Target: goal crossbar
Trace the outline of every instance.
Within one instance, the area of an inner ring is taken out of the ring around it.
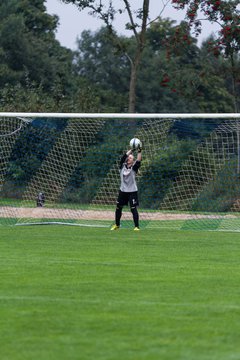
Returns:
[[[84,118],[88,119],[92,118],[117,119],[144,119],[148,118],[153,119],[191,119],[195,118],[202,119],[235,119],[240,118],[240,113],[178,113],[171,113],[173,114],[165,113],[43,113],[31,112],[27,113],[21,112],[0,112],[0,118],[3,117],[13,118],[17,117],[28,118],[62,118],[60,119],[69,118]]]

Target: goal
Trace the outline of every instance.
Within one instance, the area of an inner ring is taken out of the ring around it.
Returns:
[[[143,146],[143,159],[137,178],[140,204],[139,209],[141,228],[194,229],[232,231],[240,231],[240,114],[102,114],[50,113],[0,113],[0,224],[22,225],[27,224],[69,224],[82,226],[109,227],[114,223],[115,205],[120,183],[119,168],[119,159],[129,148],[129,140],[135,136],[141,139]],[[125,206],[121,223],[122,229],[133,227],[132,214]]]

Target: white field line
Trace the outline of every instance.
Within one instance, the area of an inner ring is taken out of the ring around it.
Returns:
[[[174,302],[174,303],[159,301],[142,300],[138,301],[138,300],[134,301],[128,300],[117,300],[103,301],[94,299],[90,299],[84,300],[79,298],[77,299],[66,298],[43,296],[10,296],[0,295],[0,301],[19,301],[26,302],[24,301],[33,302],[44,302],[44,303],[48,302],[56,303],[56,302],[68,304],[76,303],[83,304],[81,303],[88,304],[99,304],[99,305],[103,304],[108,306],[121,304],[126,305],[130,304],[134,305],[134,304],[147,306],[160,305],[170,307],[176,307],[180,308],[183,307],[192,308],[190,307],[207,309],[211,308],[214,310],[222,310],[220,311],[229,310],[240,310],[240,304],[220,304],[212,303],[214,304],[192,303],[188,302],[182,303],[178,303]]]

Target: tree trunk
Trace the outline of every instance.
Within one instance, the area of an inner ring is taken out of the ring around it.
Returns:
[[[234,109],[237,114],[239,111],[238,98],[236,82],[237,83],[236,75],[237,71],[236,72],[236,67],[234,59],[234,54],[231,54],[230,58],[231,62],[231,67],[232,85],[232,89],[234,100]]]
[[[142,51],[138,51],[141,49],[138,49],[137,53],[134,60],[131,64],[130,85],[129,83],[129,102],[128,111],[129,113],[133,113],[135,112],[136,100],[136,90],[137,78],[138,68],[140,63],[141,55]]]
[[[131,61],[131,72],[130,76],[129,95],[129,100],[128,111],[129,113],[133,113],[135,112],[136,100],[136,87],[138,71],[139,66],[144,48],[145,44],[145,37],[147,26],[147,22],[149,10],[149,4],[150,0],[144,0],[143,2],[142,15],[142,19],[141,32],[137,33],[135,25],[132,18],[132,14],[130,8],[129,1],[125,0],[124,0],[126,7],[127,10],[129,15],[130,21],[133,27],[133,31],[136,39],[137,44],[136,53],[133,61]]]

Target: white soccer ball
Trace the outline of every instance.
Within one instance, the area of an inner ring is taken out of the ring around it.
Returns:
[[[130,146],[132,150],[135,150],[142,147],[141,141],[137,138],[132,138],[130,141]]]

